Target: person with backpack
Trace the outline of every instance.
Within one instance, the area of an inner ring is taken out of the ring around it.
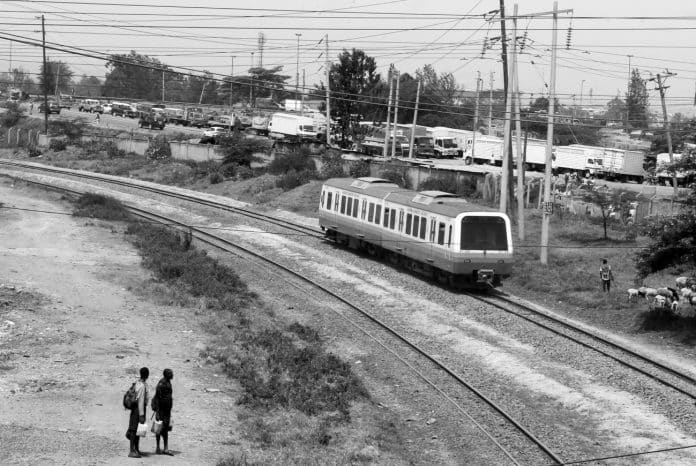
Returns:
[[[141,458],[141,453],[139,449],[139,443],[140,437],[137,435],[138,425],[146,423],[146,411],[148,396],[147,384],[146,382],[149,376],[149,369],[143,366],[140,370],[140,377],[131,387],[124,396],[124,407],[130,410],[129,425],[126,433],[126,437],[130,442],[130,451],[128,457],[135,458]]]
[[[602,291],[610,292],[611,285],[611,281],[613,281],[613,275],[611,267],[608,263],[606,259],[602,259],[602,263],[599,270],[600,274],[600,278],[602,283]]]
[[[156,454],[160,454],[173,456],[168,447],[168,435],[171,430],[171,412],[173,404],[173,400],[172,393],[173,393],[171,381],[173,378],[173,371],[167,368],[163,372],[163,376],[156,388],[156,392],[153,398],[151,407],[155,413],[156,420],[162,422],[161,429],[156,435]],[[164,448],[160,450],[160,436],[162,439]]]

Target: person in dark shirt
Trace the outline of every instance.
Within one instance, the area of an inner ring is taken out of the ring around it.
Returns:
[[[171,411],[173,406],[172,387],[171,381],[174,375],[172,369],[164,369],[162,379],[158,382],[155,395],[152,401],[152,408],[156,415],[156,419],[162,422],[162,428],[159,434],[156,434],[156,454],[161,454],[173,456],[168,447],[168,435],[171,430]],[[163,449],[160,449],[160,436],[163,441]]]

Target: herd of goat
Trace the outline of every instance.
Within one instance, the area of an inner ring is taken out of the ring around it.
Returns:
[[[692,306],[696,306],[696,279],[687,277],[678,277],[676,280],[676,288],[669,287],[655,288],[644,287],[636,288],[631,288],[627,290],[629,301],[635,301],[640,297],[645,298],[648,302],[650,309],[670,309],[673,311],[677,311],[682,300],[687,304]]]

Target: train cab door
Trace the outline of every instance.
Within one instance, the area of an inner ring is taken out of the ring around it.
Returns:
[[[434,245],[436,241],[437,225],[437,221],[436,217],[432,216],[428,216],[426,225],[425,250],[425,261],[428,265],[435,266],[438,261],[436,255],[437,257],[437,251]]]

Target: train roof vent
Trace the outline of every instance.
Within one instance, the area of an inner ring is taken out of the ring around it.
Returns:
[[[412,201],[418,203],[428,205],[434,202],[441,203],[446,199],[455,199],[460,202],[467,203],[466,199],[459,198],[455,195],[450,193],[439,191],[422,191],[415,196]]]
[[[351,187],[354,187],[360,189],[365,189],[370,186],[378,184],[387,185],[392,185],[397,186],[397,185],[385,179],[373,177],[362,177],[355,180],[351,183]]]

